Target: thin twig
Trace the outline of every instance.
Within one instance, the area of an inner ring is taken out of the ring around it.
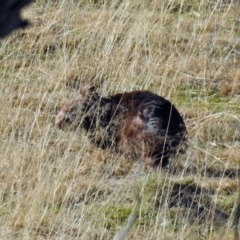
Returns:
[[[126,239],[128,233],[134,224],[137,219],[139,215],[141,200],[141,199],[140,195],[138,195],[136,200],[136,204],[132,212],[128,218],[125,224],[122,228],[116,235],[114,238],[114,240],[122,240]]]

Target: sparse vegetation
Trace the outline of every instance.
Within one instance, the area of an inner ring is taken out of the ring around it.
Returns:
[[[0,41],[0,62],[1,78],[0,85],[1,113],[0,127],[1,139],[0,154],[1,158],[0,169],[0,239],[112,239],[122,227],[135,206],[135,193],[142,195],[138,218],[128,234],[126,239],[235,239],[232,226],[234,205],[238,198],[240,151],[240,112],[239,108],[240,80],[240,26],[239,22],[240,10],[238,1],[187,0],[155,1],[116,0],[110,1],[67,1],[63,0],[55,1],[37,0],[22,13],[33,24],[27,29],[18,31]],[[136,165],[133,160],[92,146],[85,135],[78,132],[58,130],[54,125],[54,117],[63,103],[75,90],[91,84],[97,85],[104,95],[140,89],[152,91],[172,101],[184,117],[188,129],[189,147],[186,153],[172,160],[172,164],[169,168],[156,171],[143,170],[136,173]]]

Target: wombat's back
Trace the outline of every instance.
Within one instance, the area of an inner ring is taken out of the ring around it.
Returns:
[[[167,135],[173,136],[181,132],[185,132],[186,128],[182,117],[178,111],[172,103],[162,97],[148,91],[134,91],[121,94],[117,94],[112,96],[111,97],[117,105],[121,105],[125,111],[125,118],[131,120],[133,125],[140,125],[140,122],[144,127],[144,131],[148,131],[156,135],[162,135],[163,133],[167,133]]]
[[[181,144],[184,140],[186,132],[186,127],[180,114],[173,104],[172,104],[166,99],[148,91],[135,91],[121,94],[117,94],[111,97],[117,105],[124,109],[123,114],[120,119],[122,119],[121,135],[119,145],[122,150],[130,148],[135,148],[140,149],[144,148],[144,152],[138,153],[138,157],[148,158],[152,158],[154,166],[159,164],[166,165],[170,156],[175,154],[177,150],[177,146]]]

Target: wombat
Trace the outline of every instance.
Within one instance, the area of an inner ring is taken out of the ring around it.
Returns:
[[[68,100],[57,115],[55,121],[56,125],[60,127],[71,124],[72,128],[82,128],[86,130],[91,142],[103,149],[110,148],[115,151],[123,154],[136,160],[140,159],[145,162],[147,166],[155,167],[168,165],[170,157],[175,155],[186,138],[186,127],[182,117],[173,104],[167,100],[149,91],[137,91],[127,92],[105,97],[101,97],[94,86],[86,87],[79,91],[73,98]]]

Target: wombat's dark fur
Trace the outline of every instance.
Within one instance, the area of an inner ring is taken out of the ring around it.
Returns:
[[[170,156],[176,154],[178,148],[185,139],[186,129],[183,119],[175,107],[166,99],[148,91],[137,91],[122,93],[107,97],[100,97],[94,87],[89,87],[82,90],[74,97],[66,102],[61,110],[56,117],[55,123],[60,127],[66,124],[70,123],[76,128],[81,127],[87,131],[92,142],[104,149],[110,147],[116,151],[135,158],[136,160],[140,159],[146,162],[146,164],[155,167],[160,164],[164,166],[168,164]]]

